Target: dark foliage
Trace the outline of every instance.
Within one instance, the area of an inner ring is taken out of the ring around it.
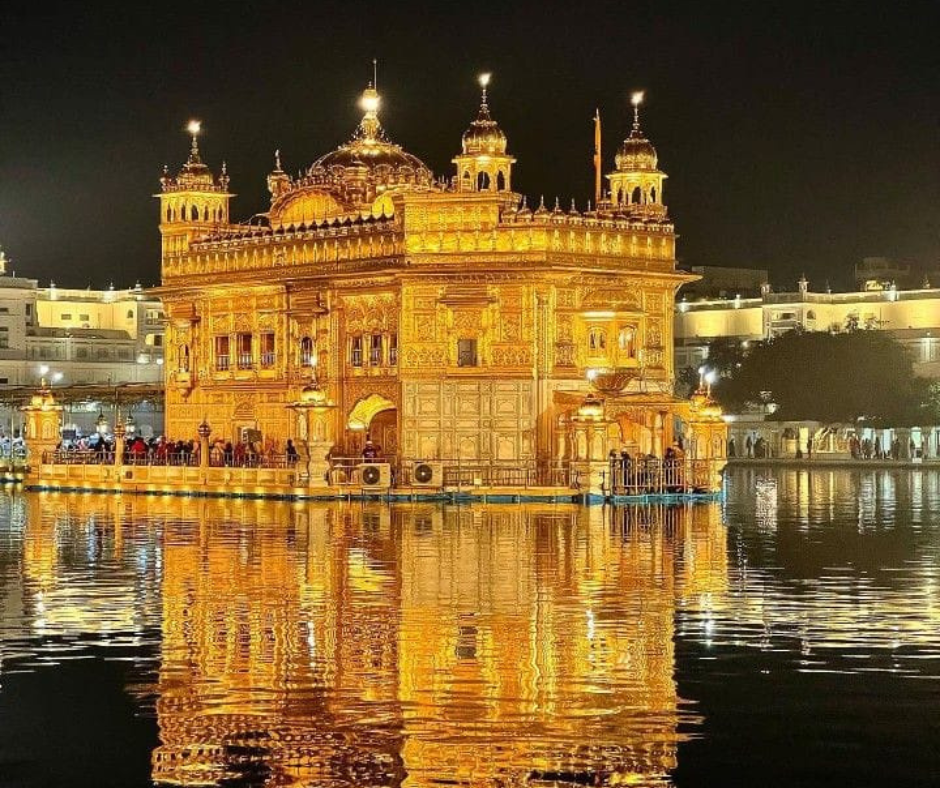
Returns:
[[[793,331],[770,340],[752,343],[746,353],[741,350],[739,360],[729,360],[729,351],[723,342],[714,368],[723,375],[714,388],[714,395],[727,411],[739,411],[747,406],[773,403],[777,406],[772,418],[783,421],[812,420],[827,423],[853,423],[859,420],[887,426],[910,426],[936,423],[938,414],[936,394],[929,381],[914,375],[912,357],[906,348],[884,331],[848,330],[839,333]]]

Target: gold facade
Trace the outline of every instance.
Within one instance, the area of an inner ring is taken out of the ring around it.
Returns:
[[[687,403],[673,397],[672,317],[676,289],[690,277],[676,270],[675,231],[666,211],[655,151],[639,130],[639,119],[618,153],[607,197],[587,213],[540,205],[533,211],[511,188],[513,164],[506,137],[490,113],[485,91],[479,113],[464,136],[451,181],[436,180],[428,167],[386,137],[378,117],[379,95],[370,87],[362,96],[363,117],[353,137],[294,178],[282,170],[279,153],[268,181],[271,209],[245,225],[228,221],[229,176],[215,177],[201,160],[195,136],[189,160],[177,177],[163,176],[161,193],[162,296],[167,314],[167,434],[188,437],[205,418],[218,438],[236,440],[248,429],[260,431],[269,450],[282,450],[287,438],[303,438],[297,417],[287,406],[315,379],[337,405],[331,418],[337,454],[357,452],[367,432],[394,458],[559,461],[568,449],[557,433],[589,389],[589,370],[616,370],[623,373],[621,390],[606,393],[617,426],[612,445],[660,455],[673,437],[673,416],[688,416]]]

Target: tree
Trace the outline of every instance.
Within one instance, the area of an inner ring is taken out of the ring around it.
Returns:
[[[739,410],[745,406],[772,402],[777,406],[772,418],[787,421],[811,420],[826,423],[854,423],[860,419],[885,426],[907,426],[936,423],[938,414],[938,397],[927,380],[916,376],[913,371],[913,361],[907,349],[885,332],[856,329],[838,333],[793,331],[772,339],[753,344],[741,363],[722,379],[714,389],[715,396],[726,410]]]

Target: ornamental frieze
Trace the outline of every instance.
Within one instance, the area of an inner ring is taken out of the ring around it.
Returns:
[[[494,345],[492,349],[492,361],[494,366],[501,367],[530,367],[532,364],[532,350],[529,346],[509,345]]]
[[[417,368],[431,370],[439,370],[448,365],[447,351],[440,345],[432,346],[413,346],[405,349],[402,358],[403,366],[410,368]]]

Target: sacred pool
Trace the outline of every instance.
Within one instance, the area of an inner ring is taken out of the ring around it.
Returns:
[[[739,468],[728,471],[723,501],[625,506],[256,501],[145,496],[10,492],[0,499],[0,785],[34,788],[91,779],[99,786],[477,786],[928,785],[940,772],[937,718],[940,689],[940,472],[914,470]]]

